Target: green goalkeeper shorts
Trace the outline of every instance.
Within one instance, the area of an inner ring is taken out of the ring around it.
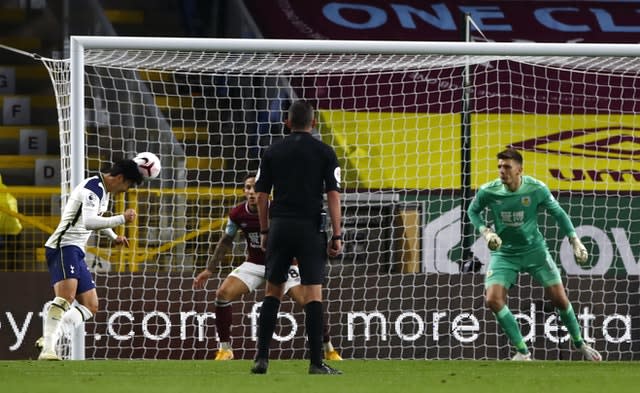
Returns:
[[[534,280],[545,288],[562,282],[559,271],[549,252],[546,248],[539,248],[523,254],[513,255],[508,255],[497,253],[492,254],[485,276],[485,288],[498,284],[503,286],[508,289],[517,282],[519,273],[526,272],[530,274]]]

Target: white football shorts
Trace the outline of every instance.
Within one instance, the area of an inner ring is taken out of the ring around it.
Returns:
[[[265,274],[265,266],[256,264],[251,262],[243,262],[240,266],[236,267],[229,275],[237,278],[243,282],[248,287],[250,292],[255,290],[266,283]],[[299,270],[297,265],[290,265],[288,272],[288,276],[284,286],[284,293],[287,294],[290,289],[301,284]]]

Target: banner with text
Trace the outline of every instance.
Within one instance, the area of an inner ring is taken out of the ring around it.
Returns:
[[[600,197],[587,196],[573,197],[560,196],[558,199],[560,204],[570,216],[578,234],[589,251],[590,258],[583,266],[577,263],[565,234],[560,232],[554,218],[542,213],[539,219],[540,229],[547,241],[551,254],[565,273],[570,276],[587,276],[594,277],[613,276],[618,277],[633,276],[637,278],[640,274],[640,233],[633,228],[640,219],[640,200],[632,196]],[[461,251],[461,223],[462,213],[459,198],[438,196],[427,199],[422,241],[423,271],[429,273],[439,273],[458,274]],[[485,241],[478,237],[470,249],[485,266],[489,261],[490,255]],[[624,218],[619,214],[624,211]],[[474,236],[479,236],[476,230]]]
[[[512,351],[503,334],[499,332],[493,316],[483,305],[482,275],[417,274],[378,276],[357,276],[350,280],[338,279],[342,266],[331,266],[325,304],[333,342],[345,358],[420,359],[507,359]],[[169,359],[211,359],[217,346],[214,318],[211,308],[213,291],[191,290],[192,277],[161,276],[98,273],[97,280],[101,309],[94,321],[87,324],[86,355],[87,359],[120,358]],[[640,292],[637,278],[629,279],[572,276],[567,279],[568,292],[577,314],[584,337],[603,353],[606,360],[640,360]],[[41,308],[51,295],[46,273],[0,273],[0,285],[10,293],[19,291],[25,294],[2,306],[0,317],[0,359],[28,359],[37,356],[32,344],[42,333]],[[522,325],[523,333],[536,359],[580,359],[570,348],[568,333],[558,325],[557,317],[542,300],[542,290],[523,277],[519,285],[519,296],[510,300],[509,305]],[[262,292],[257,292],[234,304],[232,336],[236,358],[251,359],[255,353],[258,311]],[[303,358],[306,354],[302,311],[286,301],[280,311],[272,358]],[[209,282],[209,288],[217,287],[219,279]]]
[[[518,41],[555,42],[640,42],[640,23],[637,17],[640,8],[635,2],[605,1],[529,1],[505,0],[489,3],[481,0],[449,1],[402,0],[391,2],[384,0],[353,0],[347,1],[315,0],[298,1],[288,0],[244,0],[264,38],[299,39],[327,39],[358,40],[363,38],[376,40],[459,41],[464,30],[462,15],[469,14],[486,37],[499,42]],[[483,38],[477,31],[472,30],[472,37]]]

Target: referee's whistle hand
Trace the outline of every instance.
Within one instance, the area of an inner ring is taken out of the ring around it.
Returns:
[[[266,252],[267,244],[267,234],[261,234],[260,237],[260,242],[261,250],[264,252]]]
[[[327,247],[328,255],[331,257],[335,257],[341,254],[343,246],[341,240],[330,240],[328,244],[328,249]]]

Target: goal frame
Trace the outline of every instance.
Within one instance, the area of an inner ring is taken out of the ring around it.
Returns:
[[[312,40],[180,38],[161,37],[70,36],[70,137],[69,162],[73,163],[66,174],[60,174],[63,182],[67,179],[70,183],[69,191],[79,184],[85,177],[85,133],[84,51],[92,49],[156,50],[205,51],[245,52],[254,53],[284,52],[293,53],[316,53],[393,54],[432,55],[524,56],[601,57],[640,57],[640,46],[633,44],[543,43],[447,42],[389,41],[357,41],[335,40],[328,41]],[[74,334],[71,359],[84,359],[84,326]]]
[[[71,189],[82,181],[85,173],[84,160],[84,51],[88,49],[171,50],[196,51],[260,52],[321,53],[392,54],[396,53],[411,54],[523,56],[542,56],[627,57],[640,56],[640,46],[633,44],[571,43],[530,43],[460,42],[384,41],[320,40],[254,39],[195,38],[87,36],[71,36],[70,42],[71,86],[71,123],[70,160],[74,163],[70,175]]]

